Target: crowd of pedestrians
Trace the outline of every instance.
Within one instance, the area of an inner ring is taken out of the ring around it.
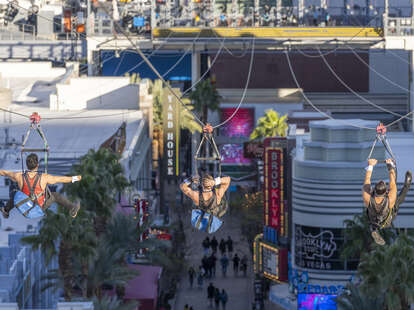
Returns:
[[[219,243],[214,235],[211,240],[208,236],[203,240],[202,245],[204,255],[201,261],[201,264],[198,268],[197,273],[192,266],[189,270],[189,275],[190,287],[193,287],[194,280],[196,277],[199,288],[203,288],[203,280],[215,278],[216,276],[217,260],[220,263],[222,276],[227,278],[227,270],[231,260],[233,267],[233,274],[238,277],[239,271],[243,273],[243,276],[247,277],[247,257],[245,254],[241,259],[237,253],[233,254],[234,247],[233,246],[233,241],[229,235],[227,240],[221,239]],[[221,255],[220,259],[217,258],[217,250],[219,250]]]
[[[228,236],[227,240],[221,239],[219,243],[214,235],[212,238],[206,237],[202,242],[203,256],[200,264],[197,269],[192,266],[188,269],[188,273],[189,285],[192,290],[196,285],[199,290],[203,289],[204,281],[214,279],[216,275],[217,262],[219,262],[221,269],[221,273],[223,277],[227,277],[227,271],[230,263],[232,263],[234,276],[238,276],[240,270],[245,278],[247,275],[247,257],[245,254],[241,259],[237,253],[233,254],[234,249],[232,237]],[[221,304],[223,309],[225,309],[228,298],[227,292],[223,289],[221,291],[210,282],[209,286],[207,288],[207,295],[210,307],[213,307],[213,302],[217,310]],[[219,260],[217,257],[219,251],[221,256]],[[187,305],[187,309],[193,309]]]
[[[219,309],[221,303],[222,309],[223,310],[225,310],[228,299],[228,294],[223,288],[220,292],[220,288],[214,287],[213,283],[210,283],[207,289],[207,296],[209,303],[209,307],[213,307],[213,302],[214,300],[215,309]]]

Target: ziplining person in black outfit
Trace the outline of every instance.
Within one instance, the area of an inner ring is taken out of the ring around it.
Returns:
[[[385,242],[379,233],[379,229],[390,227],[398,212],[399,206],[403,203],[408,192],[412,181],[412,175],[411,171],[406,171],[405,181],[404,185],[399,195],[397,197],[396,172],[395,163],[393,159],[387,159],[386,162],[389,173],[389,189],[387,189],[386,183],[382,180],[376,183],[374,189],[371,189],[371,178],[374,166],[379,162],[375,159],[368,159],[368,167],[366,168],[366,172],[364,184],[362,188],[362,195],[364,203],[367,208],[368,217],[371,223],[370,227],[371,231],[371,235],[376,243],[383,246]]]
[[[192,200],[196,207],[203,212],[203,215],[195,226],[199,229],[204,226],[200,220],[204,217],[204,213],[209,214],[209,218],[207,227],[203,229],[210,233],[210,228],[214,217],[220,218],[225,214],[227,210],[224,205],[224,196],[231,182],[231,177],[214,177],[208,174],[204,174],[201,179],[201,188],[197,190],[193,190],[191,187],[191,183],[200,184],[199,176],[186,179],[180,186],[181,191]],[[211,133],[213,129],[211,125],[207,124],[203,129],[204,133]]]

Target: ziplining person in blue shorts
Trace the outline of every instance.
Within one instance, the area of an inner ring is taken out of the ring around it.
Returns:
[[[180,185],[181,191],[192,200],[198,210],[193,210],[193,224],[196,228],[210,233],[215,231],[220,227],[222,223],[220,219],[227,211],[226,203],[224,200],[224,196],[231,182],[231,177],[219,177],[215,178],[208,174],[204,174],[201,178],[201,188],[198,190],[194,190],[190,187],[192,183],[199,185],[200,181],[198,176],[187,179]],[[212,133],[212,127],[208,123],[203,129],[203,133]]]
[[[76,182],[82,179],[81,175],[75,176],[55,176],[48,174],[44,174],[38,173],[38,156],[33,153],[26,157],[26,164],[28,171],[22,172],[15,172],[4,170],[0,170],[0,176],[5,176],[17,183],[20,190],[16,193],[14,198],[10,199],[6,206],[0,208],[4,218],[9,218],[9,213],[15,206],[25,217],[32,218],[40,217],[44,215],[44,211],[54,203],[57,203],[68,209],[71,216],[76,217],[80,207],[80,203],[74,204],[71,202],[64,196],[56,192],[51,192],[47,189],[47,185],[51,184]]]

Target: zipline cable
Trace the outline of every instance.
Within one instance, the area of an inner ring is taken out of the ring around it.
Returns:
[[[286,56],[290,71],[294,80],[295,84],[302,94],[304,98],[312,107],[314,109],[323,115],[332,120],[337,121],[350,126],[362,129],[376,130],[376,128],[374,128],[363,126],[359,126],[346,121],[341,119],[336,119],[334,118],[330,115],[321,110],[315,105],[312,102],[306,95],[302,88],[301,87],[298,81],[295,73],[293,69],[289,55],[287,50],[285,50],[285,56]],[[411,111],[402,117],[386,125],[385,127],[389,127],[400,121],[405,117],[414,113],[414,111]]]
[[[242,96],[238,105],[236,109],[231,116],[221,123],[215,126],[213,126],[213,129],[221,126],[224,125],[232,119],[236,114],[244,101],[247,91],[251,77],[252,70],[253,66],[254,54],[255,42],[255,38],[253,38],[252,45],[251,56],[250,60],[249,69],[245,86]]]
[[[325,57],[321,54],[320,53],[322,59],[328,68],[331,72],[341,84],[353,94],[365,102],[374,107],[385,112],[393,115],[399,117],[408,118],[406,119],[412,120],[412,118],[407,117],[384,108],[374,103],[362,96],[356,92],[347,84],[342,80],[332,67],[327,61]],[[321,52],[318,46],[317,48],[318,52],[321,53]]]
[[[375,17],[371,19],[366,26],[362,28],[349,40],[340,43],[344,44],[347,44],[355,39],[361,32],[370,27],[369,27],[371,22],[377,18]],[[336,48],[324,53],[324,56],[328,55],[335,52],[339,49],[341,48],[341,46],[337,46]],[[309,55],[302,51],[303,55],[310,58],[318,58],[321,56],[319,55]],[[299,48],[298,51],[301,51]],[[339,42],[341,41],[336,41]]]
[[[358,55],[353,48],[347,45],[346,45],[348,49],[350,49],[355,56],[369,69],[373,72],[379,76],[383,79],[396,87],[408,92],[414,94],[414,92],[394,82],[379,72],[374,68],[366,62]]]
[[[192,114],[194,118],[198,121],[200,125],[204,126],[203,122],[189,109],[187,107],[182,101],[180,97],[166,81],[159,72],[148,59],[138,46],[129,36],[126,32],[119,24],[119,23],[112,18],[111,15],[101,2],[99,4],[100,6],[106,13],[117,27],[115,28],[117,29],[122,33],[131,44],[141,57],[162,82],[169,90],[174,97],[178,100],[185,109]]]

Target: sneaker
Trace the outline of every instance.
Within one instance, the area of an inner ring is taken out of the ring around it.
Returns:
[[[80,202],[77,202],[77,203],[74,208],[73,207],[70,211],[70,216],[74,218],[76,217],[78,212],[80,208]]]
[[[9,219],[9,211],[8,213],[5,209],[5,207],[0,207],[0,210],[3,215],[3,217],[7,219],[8,217]]]
[[[384,240],[381,236],[377,230],[373,230],[375,231],[372,231],[371,235],[375,242],[379,245],[385,245],[385,241]]]
[[[411,185],[412,181],[412,173],[409,169],[406,173],[405,178],[405,183],[403,184],[407,185]]]

